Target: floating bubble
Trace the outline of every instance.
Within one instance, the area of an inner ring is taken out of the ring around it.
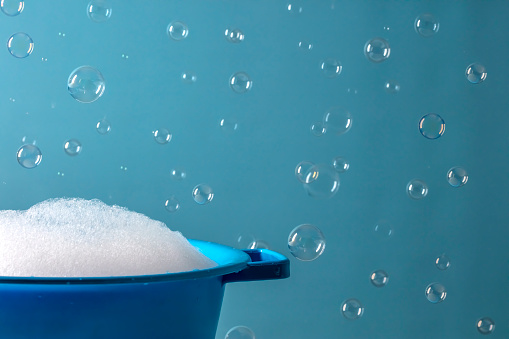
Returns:
[[[375,225],[374,229],[376,236],[380,238],[381,239],[387,239],[391,237],[393,233],[392,225],[387,221],[383,220],[381,221],[380,221]]]
[[[252,81],[247,73],[241,72],[237,72],[231,76],[229,82],[230,86],[234,92],[239,93],[244,93],[250,90],[252,86]]]
[[[127,172],[127,167],[123,165],[122,166],[121,164],[120,169],[125,172],[126,170]]]
[[[438,283],[433,283],[429,285],[428,285],[425,290],[425,295],[428,300],[432,303],[439,303],[445,300],[446,296],[447,296],[447,292],[445,288],[442,284]]]
[[[58,36],[63,37],[67,36],[66,35],[65,33],[60,32],[59,31]]]
[[[196,186],[195,186],[192,191],[192,196],[195,202],[201,205],[207,204],[207,203],[211,202],[214,196],[213,190],[212,189],[209,185],[205,184],[200,184]]]
[[[296,227],[290,232],[288,240],[288,247],[293,256],[298,259],[304,261],[312,261],[318,258],[324,251],[326,243],[325,238],[320,229],[313,225],[307,224],[303,224]]]
[[[329,78],[333,78],[336,77],[341,73],[342,67],[341,63],[337,60],[336,59],[328,58],[321,63],[321,69],[324,75]]]
[[[306,41],[301,41],[297,43],[300,50],[305,51],[309,51],[313,49],[313,44]]]
[[[396,93],[400,91],[400,85],[397,81],[393,80],[389,80],[391,81],[387,81],[384,86],[386,91],[391,94]]]
[[[391,52],[389,43],[385,39],[381,38],[375,38],[370,40],[365,44],[364,49],[364,53],[368,60],[375,63],[379,63],[384,61],[389,58]]]
[[[184,72],[181,74],[181,78],[183,82],[188,83],[193,83],[197,81],[197,77],[194,73],[190,72]]]
[[[314,180],[315,175],[308,175],[310,170],[314,165],[315,164],[309,161],[302,161],[296,166],[295,171],[295,175],[298,180],[302,183],[306,183],[307,177],[309,176],[309,180]]]
[[[166,144],[171,141],[172,136],[170,132],[166,129],[164,128],[160,128],[162,129],[155,130],[153,133],[155,141],[160,144]]]
[[[28,144],[36,145],[37,142],[36,142],[35,138],[27,136],[23,136],[21,140],[21,141],[23,145]]]
[[[37,146],[30,144],[26,144],[19,148],[17,152],[17,160],[20,165],[25,168],[29,169],[37,167],[40,163],[42,159],[42,154],[40,150]]]
[[[225,31],[225,37],[228,42],[235,43],[239,43],[243,41],[244,40],[244,36],[243,32],[239,29],[233,28],[227,28]]]
[[[8,39],[7,46],[9,51],[11,55],[17,58],[25,58],[29,56],[33,51],[34,47],[34,43],[31,37],[27,33],[19,32],[14,34]]]
[[[248,249],[270,249],[270,246],[266,241],[257,239],[255,240],[249,244]]]
[[[167,28],[167,33],[172,40],[179,41],[185,39],[188,35],[189,31],[187,25],[179,21],[174,21],[169,24]]]
[[[313,135],[318,137],[322,136],[326,133],[326,129],[322,122],[315,122],[310,126],[310,130]]]
[[[82,146],[79,140],[73,139],[69,139],[71,140],[67,140],[64,144],[64,149],[65,153],[71,156],[75,156],[79,154],[81,152]]]
[[[335,157],[333,160],[332,164],[334,168],[338,173],[342,173],[346,172],[349,168],[349,164],[348,160],[342,157]]]
[[[437,257],[435,261],[436,267],[440,270],[446,270],[450,265],[450,261],[448,256],[444,254],[441,254],[441,255]]]
[[[345,109],[338,107],[332,107],[325,112],[323,119],[323,124],[328,132],[331,132],[336,135],[340,135],[348,132],[351,128],[353,122],[351,113]]]
[[[181,168],[175,168],[170,171],[171,178],[176,181],[180,181],[184,180],[187,176],[187,174],[185,170]]]
[[[364,311],[364,307],[362,305],[359,300],[352,298],[344,301],[341,306],[341,311],[344,317],[351,320],[354,320],[359,318],[362,317]]]
[[[419,200],[425,197],[428,193],[428,188],[426,183],[420,180],[414,179],[407,184],[406,190],[409,197],[415,200]]]
[[[0,8],[4,14],[8,15],[9,16],[16,16],[20,14],[23,11],[24,7],[24,1],[14,0],[1,0],[0,3]]]
[[[495,327],[495,323],[494,322],[491,318],[487,317],[483,317],[478,320],[476,326],[478,331],[482,334],[490,334],[494,331]]]
[[[389,277],[387,273],[383,270],[379,269],[372,272],[370,276],[370,280],[373,285],[378,288],[383,287],[388,283]]]
[[[247,249],[252,243],[256,242],[256,240],[254,236],[250,234],[246,234],[244,233],[238,235],[236,241],[236,247],[240,249]]]
[[[255,339],[255,335],[253,331],[249,328],[245,326],[235,326],[228,331],[225,337],[225,339]]]
[[[301,14],[303,10],[302,6],[295,4],[290,3],[288,4],[287,5],[287,9],[290,14]]]
[[[439,28],[439,23],[433,15],[428,13],[425,13],[418,16],[415,21],[414,24],[415,31],[419,34],[424,37],[430,37],[434,35],[438,32]]]
[[[62,172],[57,172],[57,176],[62,177],[64,177],[66,175]]]
[[[469,65],[466,69],[466,70],[465,74],[468,81],[473,84],[477,84],[481,83],[485,80],[487,76],[487,72],[485,67],[481,64],[477,63],[474,63]]]
[[[429,113],[431,114],[424,115],[421,119],[419,123],[419,130],[423,136],[429,139],[436,139],[440,137],[444,134],[445,130],[445,123],[441,116],[433,113]]]
[[[319,164],[311,167],[307,173],[305,179],[304,188],[308,195],[315,198],[332,198],[337,192],[340,186],[339,175],[330,165]]]
[[[72,71],[68,79],[68,90],[71,96],[76,100],[83,103],[90,103],[95,101],[104,94],[105,86],[105,81],[102,74],[96,68],[89,66],[81,66]]]
[[[178,199],[173,195],[171,195],[165,202],[165,208],[167,211],[172,213],[177,211],[180,207],[180,204]]]
[[[105,119],[103,119],[96,123],[96,129],[99,134],[104,135],[108,133],[111,129],[111,125],[109,121]]]
[[[452,187],[460,187],[466,184],[468,180],[468,175],[465,169],[464,169],[460,167],[452,167],[447,173],[447,180]]]
[[[238,124],[236,120],[232,118],[227,118],[229,119],[223,118],[220,122],[220,127],[222,131],[226,134],[231,134],[235,132],[238,128]]]
[[[125,54],[123,54],[122,53],[121,58],[125,60],[129,59],[129,56]]]
[[[111,17],[112,12],[112,8],[108,0],[93,0],[88,3],[87,9],[87,14],[89,18],[93,21],[98,23],[106,21]]]

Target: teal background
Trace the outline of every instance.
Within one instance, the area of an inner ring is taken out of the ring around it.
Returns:
[[[301,14],[289,14],[286,1],[111,1],[114,13],[106,23],[94,23],[86,16],[87,1],[50,1],[26,1],[24,11],[17,17],[0,16],[0,38],[6,41],[14,32],[24,31],[34,39],[34,53],[25,59],[15,59],[5,48],[0,54],[0,209],[24,209],[51,197],[97,198],[145,214],[192,238],[235,246],[238,234],[250,234],[269,243],[270,248],[291,257],[292,275],[288,280],[227,284],[217,335],[221,339],[232,326],[247,325],[261,338],[477,338],[476,320],[487,315],[497,324],[490,338],[509,338],[508,240],[509,159],[507,74],[509,70],[507,38],[509,1],[313,1],[291,2],[303,9]],[[308,197],[294,175],[295,166],[302,160],[328,164],[339,154],[350,160],[350,170],[340,176],[341,186],[334,198],[323,200]],[[292,257],[287,247],[288,233],[302,223],[312,223],[322,230],[328,243],[322,256],[313,262],[301,262]],[[105,94],[92,104],[78,103],[66,90],[68,74],[83,64],[99,68],[106,80]],[[353,115],[353,128],[345,135],[315,137],[308,128],[331,106],[345,106]],[[16,153],[24,136],[36,141],[44,156],[38,168],[28,170],[17,164]],[[418,132],[418,120],[427,113],[440,114],[446,122],[445,134],[437,140],[428,140]],[[370,63],[362,53],[367,40],[381,36],[391,44],[391,58],[380,64]],[[415,17],[429,11],[441,22],[438,34],[427,39],[417,34],[413,27]],[[353,322],[341,316],[340,303],[347,298],[358,298],[366,308],[363,317]],[[240,70],[251,75],[253,89],[243,94],[233,93],[228,84],[229,77]],[[404,193],[407,182],[416,177],[429,185],[428,197],[414,202]],[[193,186],[207,182],[216,193],[211,204],[197,205],[190,196]],[[466,186],[453,189],[445,179],[448,168],[461,165],[470,174]],[[425,287],[434,281],[444,284],[449,294],[444,302],[432,305],[424,296]],[[486,82],[475,86],[465,79],[465,68],[476,61],[488,68]],[[183,41],[172,41],[166,34],[166,26],[175,19],[187,23],[190,35]],[[319,65],[326,58],[337,58],[343,65],[342,73],[335,79],[324,78]],[[369,275],[375,269],[385,269],[390,275],[388,286],[378,289],[370,284]],[[374,225],[382,219],[392,223],[394,235],[384,241],[375,236]],[[240,44],[227,43],[223,32],[228,26],[242,29],[246,39]],[[84,148],[75,158],[65,154],[62,144],[71,137],[80,140]],[[166,127],[174,134],[170,144],[160,145],[153,140],[152,131]],[[222,118],[236,119],[239,125],[237,132],[225,135],[218,125]],[[163,204],[172,193],[181,201],[181,209],[170,215]],[[440,272],[433,263],[441,252],[451,257],[451,268]],[[98,135],[94,125],[103,118],[110,120],[113,129],[106,135]],[[179,183],[171,179],[170,170],[176,166],[186,169],[187,178]],[[400,93],[388,94],[383,84],[392,78],[402,84]],[[183,83],[181,72],[195,72],[196,83]],[[314,44],[308,53],[298,49],[299,40]]]

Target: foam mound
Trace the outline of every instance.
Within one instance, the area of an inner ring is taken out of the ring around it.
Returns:
[[[179,232],[171,231],[165,224],[119,206],[109,206],[98,200],[71,199],[64,198],[48,200],[35,205],[26,211],[0,210],[0,276],[31,277],[92,277],[148,275],[180,272],[213,267],[217,264],[202,254]]]

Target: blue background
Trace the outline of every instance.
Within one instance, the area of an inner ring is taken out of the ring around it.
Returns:
[[[286,1],[111,1],[114,13],[106,23],[95,23],[86,16],[87,1],[26,1],[24,11],[17,17],[0,16],[0,38],[6,40],[17,31],[27,32],[35,41],[34,53],[25,59],[16,59],[5,49],[0,54],[0,209],[25,209],[45,199],[64,196],[100,199],[107,203],[120,205],[165,222],[171,229],[180,231],[187,237],[235,246],[238,234],[252,234],[292,260],[292,276],[288,280],[228,284],[217,334],[220,339],[235,325],[249,325],[259,338],[478,338],[476,320],[489,315],[497,326],[490,338],[509,338],[508,230],[508,92],[507,1],[292,1],[303,13],[289,14]],[[341,186],[333,199],[309,198],[294,175],[295,166],[302,160],[329,164],[339,154],[350,160],[350,169],[340,176]],[[314,262],[298,262],[286,248],[289,231],[302,223],[311,223],[322,229],[327,241],[325,253]],[[92,104],[78,103],[66,90],[68,74],[81,65],[92,65],[101,71],[107,81],[104,95]],[[353,114],[353,128],[345,135],[315,137],[309,130],[331,106],[343,106]],[[20,167],[15,158],[24,136],[36,141],[44,156],[40,166],[30,170]],[[391,44],[391,58],[380,64],[370,63],[362,53],[365,42],[380,35]],[[446,123],[445,135],[436,140],[428,140],[419,133],[418,120],[427,113],[441,114]],[[429,11],[441,22],[438,34],[427,39],[417,34],[413,27],[415,17]],[[229,77],[238,70],[250,74],[254,87],[245,94],[234,93],[228,85]],[[350,321],[341,315],[340,305],[347,298],[359,298],[366,310],[359,320]],[[406,183],[417,177],[429,185],[429,196],[416,202],[405,194]],[[211,204],[197,205],[190,196],[193,186],[207,182],[216,193]],[[475,86],[466,80],[465,68],[474,61],[483,64],[489,73],[485,82]],[[445,302],[432,305],[424,296],[425,287],[434,281],[444,284],[448,292]],[[447,169],[458,165],[466,169],[470,177],[465,187],[451,188],[446,179]],[[182,41],[170,40],[165,29],[174,19],[187,23],[190,35]],[[338,78],[326,79],[319,67],[325,58],[337,58],[344,67]],[[369,275],[375,269],[385,269],[391,277],[387,286],[379,289],[370,284]],[[82,141],[82,153],[72,158],[63,151],[63,143],[72,137]],[[385,219],[393,226],[393,236],[385,240],[377,238],[373,226]],[[238,45],[227,42],[223,33],[228,26],[243,30],[246,39]],[[174,134],[170,144],[158,145],[151,132],[164,127]],[[450,269],[441,272],[434,266],[435,257],[444,252],[452,259]],[[236,132],[225,135],[218,124],[222,118],[237,120],[239,126]],[[181,208],[173,215],[165,210],[164,202],[172,193],[180,200]],[[99,135],[94,125],[105,117],[113,127],[108,135]],[[170,170],[175,167],[185,168],[188,177],[180,183],[171,179]],[[383,84],[392,78],[401,84],[400,93],[388,94]],[[198,81],[190,84],[181,81],[181,72],[195,72]],[[299,40],[313,43],[313,49],[306,52],[298,48]]]

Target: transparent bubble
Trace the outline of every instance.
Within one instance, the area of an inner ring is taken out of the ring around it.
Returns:
[[[125,172],[126,170],[127,172],[127,167],[123,165],[122,166],[121,164],[120,169]]]
[[[58,173],[57,171],[57,176],[62,177],[66,176],[65,175],[64,173],[59,171]]]
[[[23,145],[28,144],[36,145],[36,143],[37,143],[35,138],[28,136],[23,136],[21,140],[21,142]]]
[[[253,331],[249,328],[245,326],[235,326],[228,331],[225,337],[225,339],[255,339],[255,335]]]
[[[266,241],[262,240],[256,239],[248,245],[248,249],[270,249],[270,246]]]
[[[474,63],[469,65],[466,69],[466,70],[465,74],[468,81],[473,84],[477,84],[481,83],[485,80],[487,76],[487,72],[485,67],[481,64],[477,63]]]
[[[308,195],[315,198],[332,198],[337,192],[340,186],[339,175],[330,165],[319,164],[311,167],[307,173],[305,179],[304,188]]]
[[[460,187],[466,184],[468,180],[468,174],[465,169],[464,169],[460,167],[452,167],[447,173],[447,180],[452,187]]]
[[[165,202],[165,208],[167,211],[172,213],[177,211],[180,207],[180,204],[178,199],[173,195],[171,195]]]
[[[478,331],[482,334],[490,334],[494,331],[495,327],[495,323],[494,322],[491,318],[487,317],[483,317],[478,320],[476,326]]]
[[[187,174],[185,170],[181,168],[175,168],[170,171],[171,178],[176,181],[180,181],[184,180],[187,176]]]
[[[433,283],[429,285],[428,285],[425,290],[425,295],[428,300],[432,303],[439,303],[445,300],[446,296],[447,296],[447,292],[445,288],[442,284],[438,283]]]
[[[342,173],[346,172],[349,168],[349,164],[348,160],[342,157],[335,157],[332,162],[332,164],[334,168],[338,173]]]
[[[103,119],[96,123],[96,129],[99,134],[104,135],[108,133],[111,129],[111,125],[109,121],[105,119]]]
[[[333,78],[336,77],[341,73],[342,67],[341,63],[337,60],[336,59],[328,58],[321,63],[321,69],[324,75],[329,78]]]
[[[385,39],[381,38],[375,38],[370,40],[365,44],[364,49],[364,53],[368,60],[375,63],[379,63],[384,61],[389,58],[390,54],[390,45]]]
[[[75,156],[79,154],[81,152],[82,146],[80,141],[75,139],[69,139],[71,140],[67,140],[64,144],[64,149],[65,153],[71,156]]]
[[[322,122],[315,122],[310,126],[310,130],[313,135],[318,137],[322,136],[326,133],[326,129]]]
[[[222,131],[226,134],[231,134],[235,132],[238,128],[238,124],[235,118],[222,118],[220,122],[220,127]]]
[[[430,37],[434,35],[438,32],[439,28],[439,22],[432,14],[426,13],[418,16],[415,21],[414,24],[415,31],[419,34],[424,37]]]
[[[7,46],[9,51],[11,55],[17,58],[25,58],[29,56],[33,51],[34,47],[34,43],[31,37],[27,33],[19,32],[14,34],[8,39]]]
[[[313,44],[306,41],[300,41],[298,44],[299,49],[303,51],[309,51],[313,49]]]
[[[214,194],[212,189],[209,185],[205,184],[200,184],[196,186],[195,186],[192,191],[192,196],[195,202],[201,205],[206,204],[212,201]]]
[[[288,4],[287,5],[287,9],[290,14],[301,14],[303,10],[302,6],[299,5],[294,3],[290,3]]]
[[[252,81],[247,73],[241,72],[237,72],[231,76],[229,82],[230,86],[234,92],[239,93],[244,93],[250,90],[252,86]]]
[[[72,71],[68,79],[68,90],[71,96],[78,101],[84,103],[90,103],[95,101],[104,94],[105,86],[105,81],[102,74],[95,68],[90,66],[81,66]]]
[[[244,36],[243,32],[239,29],[233,28],[229,28],[225,30],[225,37],[228,42],[235,43],[239,43],[243,41],[244,40]]]
[[[162,129],[155,130],[153,133],[155,141],[160,144],[166,144],[171,141],[172,136],[170,132],[166,129],[164,128],[160,128]]]
[[[388,221],[382,220],[377,223],[374,228],[375,235],[381,239],[386,239],[390,238],[393,234],[393,231],[392,226]]]
[[[98,23],[106,21],[111,17],[112,12],[112,8],[108,0],[93,0],[88,3],[87,9],[87,14],[89,18],[93,21]]]
[[[353,122],[351,113],[345,109],[338,107],[332,107],[325,112],[323,119],[323,123],[326,129],[329,133],[331,132],[336,135],[340,135],[348,132],[351,128]]]
[[[344,301],[341,306],[341,311],[344,317],[351,320],[354,320],[359,318],[362,317],[364,311],[364,307],[362,305],[359,300],[352,298]]]
[[[436,139],[440,137],[444,134],[445,130],[445,123],[441,116],[431,113],[422,117],[419,123],[419,130],[423,136],[429,139]]]
[[[309,174],[309,172],[314,165],[315,164],[309,161],[302,161],[296,166],[295,171],[295,175],[298,180],[302,183],[306,183],[307,176],[308,177],[309,176],[309,180],[314,180],[315,175],[307,175]]]
[[[181,78],[183,82],[188,83],[193,83],[197,81],[197,77],[194,73],[190,72],[184,72],[181,74]]]
[[[435,261],[436,267],[440,270],[446,270],[450,265],[450,261],[448,256],[444,254],[442,254],[438,256]]]
[[[65,33],[60,32],[59,31],[58,36],[63,37],[67,36],[66,35]]]
[[[386,82],[384,86],[387,93],[392,93],[390,94],[396,93],[400,91],[400,85],[397,81],[393,80],[390,80]]]
[[[125,60],[129,59],[129,56],[125,54],[123,54],[122,53],[121,58]]]
[[[174,21],[169,24],[167,28],[167,33],[171,39],[177,41],[185,39],[188,35],[189,31],[187,25],[179,21]]]
[[[318,258],[324,251],[326,243],[325,238],[320,229],[313,225],[307,224],[303,224],[296,227],[290,232],[288,240],[288,247],[293,256],[298,259],[304,261],[312,261]]]
[[[240,249],[247,249],[252,243],[256,242],[256,240],[254,236],[250,234],[246,234],[244,233],[238,235],[236,241],[236,247]]]
[[[425,197],[428,193],[428,188],[426,183],[420,180],[416,179],[410,181],[407,185],[406,190],[409,197],[415,200],[419,200]]]
[[[19,148],[17,152],[17,160],[20,165],[25,168],[29,169],[37,167],[41,162],[42,158],[42,154],[40,150],[37,146],[30,144],[26,144]]]
[[[24,1],[14,0],[1,0],[0,3],[0,8],[4,14],[8,15],[9,16],[16,16],[20,14],[23,11],[24,7]]]
[[[388,273],[383,270],[379,269],[372,272],[370,276],[370,280],[372,284],[376,287],[384,287],[387,283],[389,279]]]

